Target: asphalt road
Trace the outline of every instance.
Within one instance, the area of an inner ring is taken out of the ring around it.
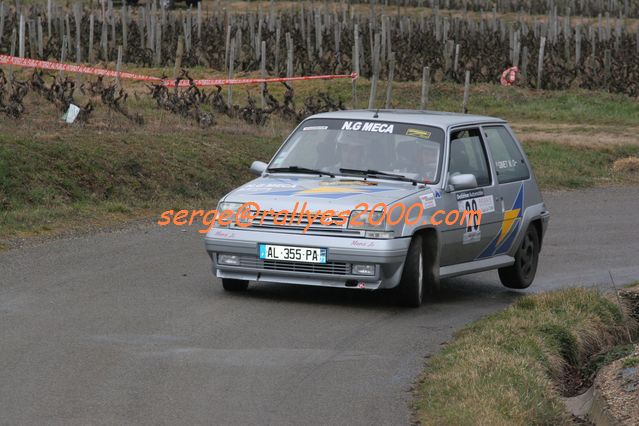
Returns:
[[[0,253],[0,424],[405,424],[410,421],[410,389],[427,356],[434,353],[464,324],[508,305],[523,292],[508,291],[500,285],[495,271],[444,281],[442,293],[418,310],[400,309],[388,301],[386,294],[278,285],[254,286],[247,294],[226,294],[213,276],[198,233],[152,227],[145,230],[114,232],[47,242],[42,245]],[[639,279],[639,221],[635,210],[639,205],[639,187],[545,194],[545,199],[553,215],[542,254],[537,281],[528,292],[574,285],[610,285],[609,270],[618,285]]]

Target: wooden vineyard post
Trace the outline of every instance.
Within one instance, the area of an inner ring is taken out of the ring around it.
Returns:
[[[100,42],[102,50],[102,58],[104,61],[108,61],[108,42],[107,23],[106,16],[104,13],[102,16],[101,34],[101,38]]]
[[[463,98],[462,113],[466,114],[468,111],[468,99],[469,95],[470,75],[470,71],[466,70],[465,74],[464,93]]]
[[[93,13],[91,13],[90,18],[89,42],[88,51],[88,60],[91,65],[93,65],[95,61],[93,48],[94,40],[94,22],[95,18]]]
[[[52,35],[52,26],[51,22],[52,16],[52,1],[54,0],[47,0],[47,23],[48,39],[50,39]]]
[[[266,41],[261,41],[260,67],[261,78],[266,78],[267,74],[266,73]],[[263,110],[266,106],[266,100],[264,94],[266,87],[266,83],[261,83],[261,107]]]
[[[122,7],[121,15],[122,27],[122,44],[124,52],[128,51],[127,50],[128,44],[128,12],[127,8],[126,1],[124,1]]]
[[[228,78],[229,80],[233,78],[233,72],[235,57],[235,37],[231,41],[229,56],[229,69]],[[232,114],[232,106],[233,108],[232,99],[232,85],[229,84],[228,87],[227,104]]]
[[[352,50],[352,59],[353,67],[352,71],[359,75],[360,71],[359,60],[359,29],[358,24],[354,24],[354,40]],[[355,109],[357,108],[357,79],[352,79],[352,108]]]
[[[183,35],[179,35],[178,38],[175,62],[173,76],[174,79],[177,79],[179,73],[181,69],[182,60],[184,51],[184,39]]]
[[[37,23],[33,20],[31,18],[28,22],[29,47],[29,53],[31,58],[36,58],[37,53],[36,49],[37,45],[36,24]]]
[[[155,65],[159,67],[162,63],[162,44],[161,46],[162,38],[162,31],[161,20],[156,20],[155,41],[154,47],[155,51]]]
[[[43,29],[42,21],[42,17],[38,15],[37,22],[37,43],[38,57],[43,60],[44,52]]]
[[[546,39],[546,37],[542,36],[541,38],[540,45],[538,61],[537,72],[537,83],[536,88],[541,90],[542,86],[542,77],[543,69],[544,55],[544,51]]]
[[[280,53],[281,31],[281,21],[277,18],[276,33],[274,53],[274,72],[275,76],[279,76]]]
[[[294,58],[293,53],[294,55],[294,47],[292,37],[288,31],[285,36],[286,40],[287,52],[287,58],[286,77],[292,77],[294,73],[294,61],[293,63]],[[289,86],[293,87],[293,82],[288,82]]]
[[[609,91],[610,87],[611,71],[611,50],[607,48],[604,52],[604,79],[605,89]]]
[[[582,37],[581,32],[581,28],[580,24],[577,24],[575,30],[575,64],[577,68],[578,70],[581,59],[581,43]]]
[[[386,96],[385,109],[391,109],[392,93],[392,88],[394,76],[395,62],[395,53],[391,51],[390,58],[388,68],[388,74]]]
[[[522,63],[521,70],[521,74],[523,79],[526,80],[528,79],[527,69],[528,69],[529,56],[528,47],[524,45],[522,52],[522,57],[521,61]]]
[[[428,106],[429,95],[430,77],[430,69],[427,65],[423,69],[422,81],[421,92],[421,101],[420,106],[421,110],[426,110]]]
[[[117,52],[116,73],[116,91],[118,91],[121,89],[120,72],[121,72],[122,60],[123,50],[121,45],[118,45]]]
[[[63,35],[62,46],[61,51],[60,62],[63,63],[66,61],[66,57],[68,42],[66,35],[64,37]],[[60,70],[59,75],[60,79],[64,79],[64,71]]]
[[[17,35],[15,26],[12,30],[11,39],[10,38],[11,47],[10,54],[11,56],[15,56],[16,52],[16,45]],[[10,64],[8,73],[9,79],[9,81],[13,80],[13,66],[11,65]]]
[[[82,12],[81,7],[79,3],[74,3],[73,8],[75,25],[76,37],[76,51],[75,55],[76,63],[79,64],[81,63],[81,53],[82,49],[81,40],[81,24]]]
[[[228,24],[227,27],[225,42],[225,50],[224,65],[224,69],[228,71],[229,54],[231,31],[231,24]]]
[[[4,32],[5,20],[5,9],[4,2],[0,2],[0,45],[2,44],[2,40]]]
[[[18,50],[20,59],[25,57],[25,18],[24,14],[20,13],[19,20],[19,35],[18,39],[19,41],[18,47],[19,46]]]
[[[373,53],[372,58],[372,62],[373,76],[372,76],[370,92],[368,108],[372,110],[375,106],[375,102],[377,93],[377,86],[379,78],[380,58],[380,34],[376,34],[375,37]]]
[[[198,40],[202,41],[201,40],[202,22],[202,8],[201,1],[197,1],[197,28]]]

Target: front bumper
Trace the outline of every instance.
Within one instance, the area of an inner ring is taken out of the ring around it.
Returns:
[[[399,238],[384,240],[331,236],[288,234],[277,232],[214,228],[205,238],[206,249],[213,262],[213,273],[219,278],[239,279],[260,282],[270,282],[344,288],[353,287],[369,289],[392,288],[399,284],[404,263],[410,242],[410,238]],[[327,264],[315,264],[296,262],[262,260],[258,258],[258,247],[259,243],[327,248]],[[351,271],[351,264],[375,264],[375,275],[354,275]],[[240,256],[240,265],[218,264],[218,254],[228,254]]]

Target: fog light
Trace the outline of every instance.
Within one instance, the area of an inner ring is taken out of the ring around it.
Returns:
[[[369,275],[371,276],[375,274],[375,265],[369,264],[353,264],[352,267],[352,274],[355,275]]]
[[[220,254],[218,256],[218,262],[219,264],[230,265],[238,265],[240,264],[240,260],[239,256],[236,255]]]
[[[393,238],[393,231],[365,231],[365,236],[366,238],[385,239],[389,239]]]

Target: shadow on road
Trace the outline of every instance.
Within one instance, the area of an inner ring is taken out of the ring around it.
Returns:
[[[403,309],[397,302],[394,290],[385,290],[371,291],[352,289],[331,288],[265,283],[251,283],[248,291],[240,293],[228,293],[223,290],[220,283],[216,282],[212,285],[207,285],[205,292],[207,297],[218,298],[222,297],[232,299],[236,301],[243,299],[249,302],[266,302],[337,306],[341,306],[351,308],[378,309],[394,310]],[[527,293],[510,290],[489,279],[478,279],[474,277],[460,277],[442,280],[440,288],[435,294],[425,295],[425,300],[422,307],[442,305],[466,305],[470,303],[481,303],[482,299],[509,304]]]

